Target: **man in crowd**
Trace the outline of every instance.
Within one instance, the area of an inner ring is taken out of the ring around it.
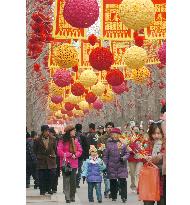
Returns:
[[[79,188],[80,188],[80,184],[81,176],[83,161],[85,161],[89,156],[89,152],[87,140],[85,136],[82,132],[82,126],[81,124],[77,124],[75,125],[76,133],[76,137],[78,140],[82,148],[82,154],[79,158],[78,165],[78,172],[76,178],[77,182],[76,180],[76,187]]]
[[[39,186],[38,174],[37,169],[37,161],[36,156],[33,151],[33,147],[34,141],[33,136],[34,138],[34,133],[37,133],[33,131],[32,132],[30,137],[30,135],[27,131],[26,136],[26,188],[29,188],[30,186],[30,178],[31,174],[34,180],[34,189],[37,189]]]
[[[50,137],[49,128],[49,126],[47,125],[42,125],[41,128],[41,134],[39,138],[37,139],[36,140],[34,144],[34,153],[36,154],[37,160],[37,166],[39,174],[40,194],[41,195],[45,195],[46,192],[48,192],[48,194],[53,194],[52,190],[51,192],[52,186],[52,178],[53,180],[56,172],[56,144],[54,139]]]
[[[90,147],[90,145],[93,145],[97,148],[98,135],[96,134],[95,125],[94,123],[90,123],[89,126],[89,131],[86,135],[86,137],[88,145],[88,151]]]

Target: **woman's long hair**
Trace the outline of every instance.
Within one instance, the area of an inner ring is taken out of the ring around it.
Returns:
[[[69,142],[69,151],[74,154],[76,153],[75,138],[72,138],[70,135],[70,131],[72,130],[68,131],[63,135],[63,144],[65,142]]]
[[[148,133],[150,141],[154,141],[153,137],[152,136],[155,132],[157,128],[159,129],[162,136],[162,140],[164,138],[164,134],[162,128],[161,127],[161,123],[153,123],[155,122],[151,123],[149,129]]]

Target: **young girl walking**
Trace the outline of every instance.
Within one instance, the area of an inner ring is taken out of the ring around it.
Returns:
[[[88,196],[89,202],[94,202],[93,194],[93,190],[95,186],[98,203],[102,203],[101,185],[102,179],[102,173],[106,168],[106,167],[103,161],[98,157],[97,150],[94,145],[91,145],[89,151],[90,155],[89,159],[88,159],[83,163],[82,170],[83,184],[86,178],[88,185]]]

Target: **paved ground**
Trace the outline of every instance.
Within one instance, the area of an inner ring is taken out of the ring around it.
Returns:
[[[39,188],[38,190],[34,190],[33,187],[33,181],[31,181],[31,188],[28,188],[26,191],[26,197],[27,205],[61,205],[66,204],[64,198],[65,200],[64,195],[62,192],[63,183],[62,182],[62,176],[59,180],[58,193],[51,196],[51,195],[40,196],[39,193]],[[89,204],[87,196],[87,185],[85,182],[84,186],[81,182],[81,188],[77,190],[76,198],[76,202],[71,204],[80,205],[85,205]],[[138,198],[136,194],[131,192],[129,186],[129,180],[131,179],[128,179],[128,199],[126,204],[131,205],[142,205],[143,203],[139,201],[138,202]],[[109,199],[103,199],[103,204],[111,205],[122,204],[120,199],[119,196],[117,202],[114,202],[114,203]],[[95,201],[95,202],[91,204],[97,205],[98,204],[96,200]],[[94,199],[97,199],[96,198],[95,191],[94,193]]]

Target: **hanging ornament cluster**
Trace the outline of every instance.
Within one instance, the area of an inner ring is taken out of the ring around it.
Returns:
[[[92,67],[97,70],[100,71],[105,70],[109,70],[111,66],[114,62],[114,58],[112,53],[111,52],[108,48],[100,47],[96,47],[98,48],[93,49],[89,56],[89,61]]]
[[[140,47],[136,46],[132,46],[126,50],[124,58],[125,62],[128,67],[132,69],[136,69],[140,68],[144,66],[146,62],[148,57],[147,54],[146,50]]]
[[[71,102],[66,102],[64,106],[65,110],[68,111],[72,111],[74,108],[75,107],[74,104],[70,103]]]
[[[162,65],[166,65],[166,42],[164,42],[161,46],[158,51],[158,56],[160,61]]]
[[[85,99],[88,103],[94,103],[96,101],[97,97],[94,93],[90,92],[86,94]]]
[[[69,71],[68,71],[61,69],[57,69],[53,76],[53,80],[56,85],[60,87],[64,87],[70,85],[72,81],[72,77]]]
[[[98,19],[99,15],[99,7],[97,1],[98,0],[66,0],[65,3],[63,12],[64,18],[71,26],[78,28],[87,28],[94,24],[97,19]]]
[[[60,110],[56,112],[55,113],[55,117],[59,119],[63,117],[63,115]]]
[[[92,86],[91,89],[92,92],[97,96],[101,96],[104,92],[106,87],[105,86],[102,82],[98,82],[97,84]]]
[[[54,60],[57,65],[61,68],[63,68],[61,67],[70,68],[76,66],[78,63],[78,53],[75,47],[69,44],[64,44],[57,46],[54,51],[55,51],[54,54]]]
[[[60,87],[59,87],[54,83],[53,82],[50,86],[50,93],[53,95],[60,96],[58,95],[63,95],[64,91],[64,89]]]
[[[80,83],[74,83],[71,87],[71,93],[76,96],[80,96],[84,94],[85,90],[84,86]]]
[[[63,97],[61,96],[52,96],[51,99],[52,102],[56,104],[58,104],[62,102],[63,101]]]
[[[113,89],[114,93],[119,94],[121,94],[125,92],[126,91],[127,91],[126,81],[125,83],[124,81],[121,85],[117,86],[112,86],[112,91]]]
[[[88,110],[89,109],[89,105],[88,102],[84,101],[81,101],[79,104],[79,108],[82,110]]]
[[[152,1],[150,0],[123,0],[119,7],[119,13],[120,19],[125,26],[130,29],[139,30],[143,28],[147,27],[154,21],[155,13],[154,5]]]
[[[93,47],[97,41],[97,37],[93,34],[92,34],[88,36],[88,41]]]
[[[100,97],[101,100],[106,103],[107,102],[112,102],[114,98],[114,92],[113,94],[112,90],[108,90],[105,94]]]
[[[139,69],[132,69],[132,79],[135,83],[140,84],[145,83],[146,81],[150,76],[150,72],[148,68],[144,67],[143,67]]]
[[[93,104],[93,108],[97,110],[101,110],[103,107],[103,102],[101,100],[97,99]]]
[[[109,71],[108,70],[106,77],[107,82],[111,85],[113,86],[117,86],[121,85],[124,81],[124,77],[123,73],[119,70],[118,69],[114,69]]]
[[[90,69],[83,71],[80,76],[79,79],[80,83],[85,87],[87,88],[93,86],[95,83],[96,85],[97,80],[98,80],[97,76],[93,70],[88,70]]]
[[[79,96],[76,96],[72,94],[71,94],[63,101],[68,102],[69,102],[73,104],[78,104],[81,100]]]
[[[61,110],[61,104],[57,104],[50,102],[49,105],[50,110],[52,111],[56,111]]]

